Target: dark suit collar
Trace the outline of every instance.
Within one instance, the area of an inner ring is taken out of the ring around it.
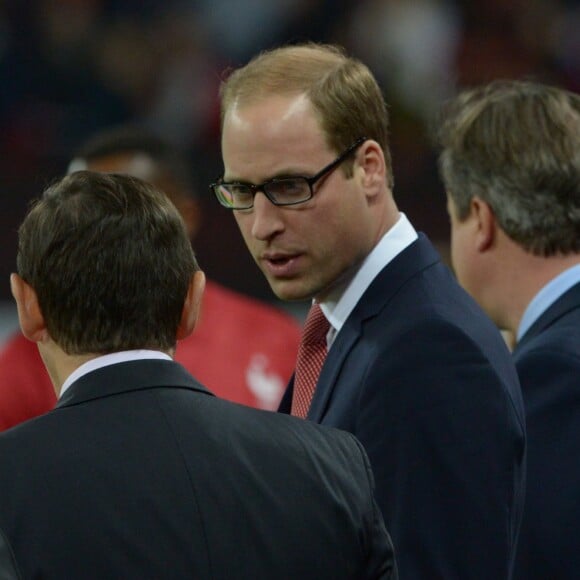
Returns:
[[[440,256],[426,236],[419,232],[418,239],[408,246],[382,269],[361,297],[338,334],[330,350],[320,375],[317,388],[307,418],[318,423],[326,409],[335,380],[348,353],[361,334],[362,322],[377,315],[408,280],[423,270],[440,261]],[[290,414],[294,383],[293,375],[278,410],[283,413]]]
[[[56,404],[57,408],[69,406],[96,399],[131,391],[160,387],[175,387],[191,389],[206,394],[212,394],[199,383],[180,365],[173,361],[153,359],[122,362],[97,369],[81,377],[68,388]]]
[[[384,267],[361,297],[338,334],[328,354],[321,372],[318,383],[307,418],[312,421],[319,422],[325,411],[338,374],[347,355],[361,335],[363,322],[377,315],[408,280],[433,264],[440,262],[440,256],[424,234],[419,234],[418,238]],[[289,402],[285,396],[284,403]],[[281,404],[280,410],[285,411]]]
[[[347,320],[347,324],[359,323],[376,315],[392,298],[408,280],[423,270],[440,261],[440,256],[424,234],[419,233],[417,240],[408,246],[390,262],[384,267],[361,297]]]
[[[580,308],[580,283],[577,283],[568,290],[549,307],[530,327],[525,333],[517,344],[515,350],[542,332],[561,318],[571,311]]]

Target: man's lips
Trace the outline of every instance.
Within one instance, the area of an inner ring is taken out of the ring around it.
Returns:
[[[268,252],[263,254],[260,259],[263,270],[266,274],[276,277],[294,277],[298,272],[303,255],[299,253]]]

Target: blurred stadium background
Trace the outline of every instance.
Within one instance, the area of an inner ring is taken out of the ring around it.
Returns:
[[[435,158],[428,134],[429,120],[442,101],[459,88],[499,78],[531,78],[578,90],[580,81],[580,5],[576,0],[179,0],[0,0],[0,341],[17,322],[9,291],[8,274],[14,269],[17,227],[30,200],[65,170],[71,154],[82,140],[100,128],[129,121],[147,125],[187,150],[193,178],[203,202],[206,217],[195,248],[201,264],[209,276],[233,288],[272,302],[270,289],[248,255],[231,215],[211,199],[206,185],[221,173],[217,92],[220,79],[229,66],[241,65],[257,51],[280,44],[308,40],[340,43],[367,63],[379,79],[391,112],[391,143],[394,161],[396,200],[418,229],[425,231],[445,252],[448,236],[444,193],[437,176]]]

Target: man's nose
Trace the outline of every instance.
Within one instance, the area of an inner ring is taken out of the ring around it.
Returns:
[[[283,229],[282,213],[281,208],[273,204],[262,191],[258,191],[254,198],[252,234],[256,239],[262,240],[266,240],[278,233]]]

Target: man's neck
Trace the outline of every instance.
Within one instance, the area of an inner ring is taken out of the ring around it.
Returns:
[[[173,358],[174,354],[174,349],[167,352],[148,349],[141,349],[117,352],[106,355],[98,353],[94,353],[78,355],[71,355],[66,353],[52,341],[46,341],[48,342],[38,343],[39,351],[47,370],[53,384],[57,398],[60,397],[63,391],[63,386],[68,386],[72,379],[71,375],[77,375],[80,368],[87,363],[94,361],[96,366],[103,366],[107,364],[112,364],[126,360],[136,360],[146,358]],[[102,364],[96,359],[103,359],[104,363]],[[110,361],[105,361],[105,359],[113,359]]]
[[[38,343],[39,352],[52,382],[57,398],[60,396],[63,383],[75,370],[88,361],[98,357],[98,354],[68,355],[52,341]]]
[[[530,303],[539,292],[551,281],[565,271],[574,266],[580,264],[580,255],[543,257],[525,253],[520,262],[515,264],[503,285],[505,300],[503,309],[507,328],[516,335],[525,312]]]

